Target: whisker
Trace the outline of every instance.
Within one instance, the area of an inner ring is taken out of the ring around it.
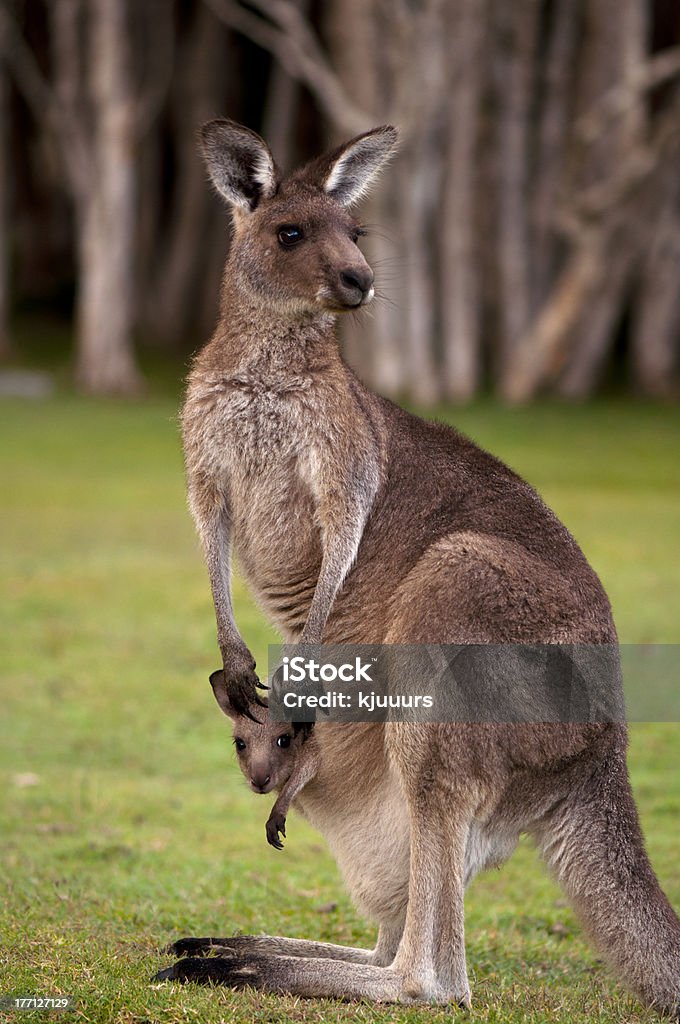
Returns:
[[[393,269],[398,269],[408,271],[415,265],[413,260],[407,260],[402,258],[392,257],[386,257],[371,260],[370,263],[373,268],[380,268],[385,267]]]
[[[375,295],[374,301],[383,303],[390,308],[396,311],[400,311],[402,307],[394,300],[390,298],[383,293],[376,292]]]
[[[389,283],[399,282],[403,280],[402,275],[396,274],[383,274],[382,271],[379,275],[380,284]]]
[[[363,229],[367,232],[367,237],[377,237],[389,242],[396,244],[397,238],[396,234],[393,230],[378,223],[367,223],[362,225]]]

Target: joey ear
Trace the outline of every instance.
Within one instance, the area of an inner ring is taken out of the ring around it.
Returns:
[[[355,138],[320,159],[314,169],[317,182],[327,194],[331,196],[344,206],[351,206],[366,196],[382,168],[395,153],[398,142],[398,130],[394,127],[386,125],[374,129]]]
[[[224,670],[220,669],[212,672],[209,678],[217,702],[224,714],[232,718],[237,717],[229,698],[223,671]]]
[[[253,131],[228,119],[216,119],[203,125],[200,131],[200,146],[212,183],[220,194],[231,204],[252,211],[261,199],[273,196],[278,188],[278,173],[271,153],[265,142]]]

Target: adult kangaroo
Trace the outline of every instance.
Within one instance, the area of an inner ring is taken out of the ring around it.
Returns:
[[[255,696],[255,663],[235,624],[230,597],[230,550],[235,549],[250,587],[288,642],[615,644],[615,630],[605,591],[574,540],[526,482],[453,429],[417,418],[367,389],[341,359],[335,333],[337,314],[366,305],[373,297],[373,274],[356,244],[363,230],[350,212],[395,149],[397,132],[389,126],[367,132],[282,180],[264,140],[240,125],[218,119],[202,128],[203,151],[212,182],[232,207],[235,232],[224,276],[219,325],[191,371],[182,419],[190,505],[204,547],[215,605],[224,674],[212,677],[217,698],[229,713],[247,713]],[[680,1002],[680,925],[648,862],[627,775],[625,727],[612,724],[317,724],[318,772],[297,798],[303,813],[325,834],[357,905],[380,924],[377,946],[372,952],[273,936],[182,940],[173,947],[183,958],[160,977],[225,983],[303,995],[469,1004],[463,913],[464,887],[479,870],[508,858],[521,832],[530,832],[599,947],[626,981],[653,1006],[677,1016]]]

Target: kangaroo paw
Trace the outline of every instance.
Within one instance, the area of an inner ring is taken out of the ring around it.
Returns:
[[[257,963],[240,957],[217,956],[215,957],[188,957],[180,960],[171,966],[158,972],[153,980],[157,982],[166,981],[177,981],[181,983],[194,982],[200,984],[221,984],[236,987],[244,987],[257,984],[261,979]]]
[[[176,941],[172,943],[163,950],[165,953],[179,957],[188,957],[205,956],[217,950],[230,948],[230,938],[208,937],[188,937]]]

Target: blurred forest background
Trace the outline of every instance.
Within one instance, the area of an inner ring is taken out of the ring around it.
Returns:
[[[8,364],[21,364],[27,319],[40,315],[73,324],[74,375],[80,389],[92,394],[133,394],[144,390],[138,355],[146,349],[175,360],[206,340],[216,317],[219,283],[228,243],[228,217],[209,187],[194,144],[197,125],[214,116],[231,116],[265,135],[279,163],[287,169],[327,145],[383,122],[399,124],[404,140],[400,155],[364,211],[380,297],[368,317],[344,322],[345,354],[362,376],[382,393],[420,402],[464,401],[487,389],[511,403],[547,393],[578,400],[613,388],[656,398],[676,398],[680,342],[680,6],[676,0],[38,0],[0,0],[0,351]]]

